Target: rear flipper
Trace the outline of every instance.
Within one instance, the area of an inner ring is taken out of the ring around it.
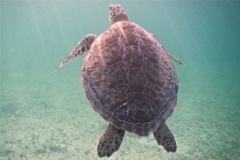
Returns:
[[[105,156],[110,157],[113,153],[113,152],[117,151],[120,146],[123,139],[123,137],[125,133],[125,131],[121,129],[119,129],[110,124],[109,124],[105,132],[101,138],[99,142],[97,150],[98,152],[99,157],[103,157]]]
[[[173,135],[166,124],[167,123],[163,123],[154,133],[155,139],[157,140],[158,144],[163,146],[167,152],[175,152],[177,148],[176,143],[176,142]]]

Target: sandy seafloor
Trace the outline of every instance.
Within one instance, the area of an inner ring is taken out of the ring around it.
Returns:
[[[0,95],[0,160],[93,160],[98,159],[96,150],[98,142],[108,124],[91,107],[87,100],[81,84],[81,68],[85,55],[78,58],[54,74],[52,72],[58,64],[62,61],[81,38],[88,33],[101,34],[108,26],[108,4],[119,1],[7,1],[1,1],[1,20]],[[159,159],[184,160],[204,160],[208,159],[225,160],[235,160],[240,159],[240,71],[240,2],[231,1],[120,1],[127,11],[130,20],[134,21],[155,35],[162,43],[168,51],[187,64],[183,67],[173,62],[179,76],[179,85],[178,104],[172,116],[168,119],[167,123],[175,137],[178,147],[176,153],[167,153],[162,147],[158,146],[153,136],[139,138],[133,134],[126,133],[121,148],[108,159],[116,160],[144,160],[148,159],[155,160]]]

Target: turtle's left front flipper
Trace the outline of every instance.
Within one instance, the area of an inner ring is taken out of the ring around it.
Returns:
[[[166,150],[168,152],[175,152],[177,148],[176,143],[176,142],[173,135],[166,124],[167,123],[163,123],[154,133],[155,139],[157,140],[158,144],[163,146]]]
[[[62,67],[69,62],[78,56],[83,54],[83,53],[88,51],[90,48],[92,44],[97,37],[97,35],[93,34],[89,34],[85,36],[76,46],[70,53],[60,64],[54,71],[55,72],[60,68]]]

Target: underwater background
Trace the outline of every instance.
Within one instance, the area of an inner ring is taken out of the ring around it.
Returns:
[[[179,77],[179,84],[178,103],[172,115],[167,121],[168,125],[175,137],[178,147],[176,153],[167,153],[162,146],[158,145],[152,134],[148,137],[139,137],[131,133],[126,133],[121,148],[109,158],[100,159],[125,160],[165,159],[178,160],[185,160],[189,159],[200,160],[210,159],[223,160],[235,160],[240,159],[240,28],[240,1],[143,1],[139,0],[107,1],[96,0],[76,1],[9,1],[0,0],[0,14],[1,34],[0,44],[1,49],[0,62],[0,160],[84,160],[93,160],[98,159],[97,150],[97,145],[108,124],[92,108],[85,95],[81,82],[81,68],[86,53],[65,66],[53,74],[54,70],[75,46],[79,40],[89,33],[100,34],[109,27],[108,16],[108,6],[112,3],[121,3],[128,15],[130,21],[135,22],[156,36],[168,51],[185,63],[185,67],[173,62]]]

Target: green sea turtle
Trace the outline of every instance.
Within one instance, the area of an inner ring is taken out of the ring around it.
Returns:
[[[118,4],[111,4],[109,7],[109,19],[111,26],[104,32],[98,36],[93,34],[89,34],[84,37],[70,53],[68,56],[56,69],[58,69],[79,55],[87,52],[82,69],[82,81],[87,97],[95,111],[99,113],[109,124],[105,132],[101,138],[98,145],[97,149],[99,157],[110,157],[112,153],[118,150],[124,137],[125,131],[132,132],[140,136],[148,136],[152,131],[158,144],[163,146],[169,152],[175,152],[177,147],[174,137],[165,122],[167,118],[171,115],[177,102],[178,80],[175,69],[168,57],[183,65],[183,63],[175,58],[166,51],[158,40],[150,33],[145,30],[135,23],[129,21],[126,13],[122,6]]]

